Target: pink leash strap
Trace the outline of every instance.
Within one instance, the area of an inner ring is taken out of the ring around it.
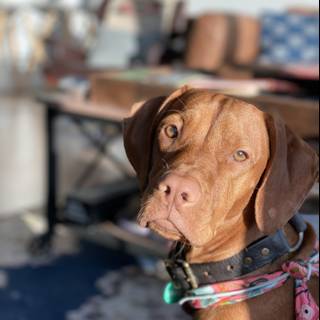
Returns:
[[[313,275],[319,277],[319,252],[317,255],[311,258],[311,260],[307,263],[302,261],[298,261],[288,262],[283,265],[283,270],[288,273],[289,273],[291,277],[295,279],[295,302],[296,320],[319,320],[319,308],[317,304],[311,294],[308,288],[308,282]]]

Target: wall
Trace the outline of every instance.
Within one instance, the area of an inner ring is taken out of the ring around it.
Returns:
[[[257,0],[186,0],[188,4],[188,12],[192,15],[205,11],[209,9],[214,10],[243,13],[243,14],[258,15],[262,11],[266,9],[273,10],[282,10],[290,6],[302,6],[315,7],[319,8],[319,2],[316,0],[269,0],[265,1]]]

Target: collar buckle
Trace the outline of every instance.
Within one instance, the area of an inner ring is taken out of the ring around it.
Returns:
[[[177,287],[183,287],[183,283],[187,282],[188,283],[190,287],[189,289],[197,289],[199,286],[197,279],[189,263],[181,259],[176,259],[178,260],[166,260],[165,263],[167,270],[174,282]],[[183,279],[181,279],[181,275],[178,270],[182,270],[183,276],[182,274]]]

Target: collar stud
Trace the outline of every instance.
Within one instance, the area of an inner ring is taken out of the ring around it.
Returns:
[[[247,265],[251,265],[253,263],[253,259],[250,257],[246,257],[244,260],[244,264]]]
[[[235,268],[234,267],[233,265],[229,265],[228,264],[227,269],[229,272],[233,272]]]
[[[263,248],[261,251],[262,256],[268,256],[270,253],[270,249],[268,248]]]

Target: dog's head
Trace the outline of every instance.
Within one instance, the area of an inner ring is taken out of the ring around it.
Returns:
[[[177,240],[187,239],[192,246],[202,246],[212,239],[218,227],[233,219],[238,219],[250,203],[254,205],[255,219],[258,228],[265,234],[270,234],[286,224],[299,208],[318,176],[318,158],[312,149],[286,127],[284,123],[248,104],[232,98],[205,90],[192,89],[184,87],[168,97],[161,97],[137,104],[133,108],[131,117],[124,121],[124,141],[128,157],[137,173],[143,193],[142,208],[138,220],[142,226],[147,226],[168,239]]]

